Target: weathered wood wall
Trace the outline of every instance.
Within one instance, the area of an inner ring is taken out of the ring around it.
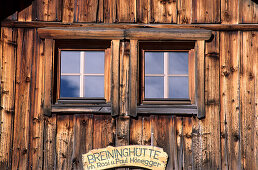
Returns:
[[[213,31],[214,38],[211,42],[207,41],[205,45],[205,101],[206,118],[201,120],[195,117],[165,116],[140,116],[123,121],[124,126],[129,126],[129,144],[157,145],[163,148],[169,155],[168,169],[256,169],[258,165],[258,60],[258,32],[256,28],[256,31]],[[51,86],[48,82],[51,78],[50,57],[52,53],[46,50],[52,48],[52,41],[46,43],[38,37],[37,28],[25,28],[6,26],[1,27],[0,53],[1,75],[0,153],[0,169],[82,169],[81,154],[95,148],[99,148],[116,144],[117,138],[116,128],[121,122],[108,115],[78,114],[74,115],[53,115],[49,117],[43,116],[49,106],[49,100],[45,97],[49,94]],[[112,24],[123,23],[129,23],[155,24],[159,23],[176,24],[258,24],[258,5],[250,0],[129,0],[34,0],[31,5],[7,18],[10,21],[4,21],[7,26],[9,22],[25,22],[34,21],[39,24],[46,22],[66,23],[108,23]],[[128,57],[121,65],[128,69]],[[118,144],[127,144],[122,139]]]

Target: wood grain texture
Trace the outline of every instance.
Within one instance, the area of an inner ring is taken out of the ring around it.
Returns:
[[[139,23],[142,23],[147,24],[149,20],[150,14],[150,0],[137,0],[136,3],[136,13],[137,21],[135,22]]]
[[[29,168],[27,163],[29,154],[30,147],[29,143],[30,129],[30,96],[29,96],[31,88],[31,74],[32,70],[31,69],[33,53],[34,30],[30,30],[18,29],[17,50],[17,56],[16,79],[15,105],[14,128],[13,148],[12,163],[12,169]]]
[[[257,140],[255,125],[257,113],[255,110],[255,87],[257,87],[256,81],[255,83],[255,78],[257,74],[255,76],[255,68],[257,60],[258,55],[257,50],[257,33],[253,32],[242,32],[241,35],[241,55],[240,62],[241,60],[240,71],[240,108],[242,113],[240,118],[241,122],[241,164],[243,169],[255,169],[256,165],[255,144]]]
[[[238,24],[239,22],[239,7],[238,2],[239,4],[238,0],[221,0],[221,23],[224,24]]]
[[[44,131],[44,121],[42,105],[42,97],[42,84],[44,84],[44,80],[42,75],[44,75],[42,72],[43,60],[44,56],[40,54],[42,52],[44,41],[40,41],[38,36],[36,33],[34,36],[35,41],[33,43],[34,49],[32,61],[31,87],[32,87],[30,91],[30,107],[31,111],[30,118],[31,123],[30,124],[30,143],[29,166],[33,169],[42,169],[43,167],[43,161],[44,139],[43,133]]]
[[[57,146],[57,118],[55,114],[54,114],[50,117],[48,117],[44,119],[44,164],[43,169],[56,169],[57,167],[57,149],[59,149],[55,146]]]
[[[33,16],[32,20],[37,21],[60,21],[61,19],[61,6],[62,0],[36,0],[32,2],[32,18]]]
[[[62,5],[63,3],[62,10],[62,22],[67,23],[72,23],[74,21],[75,5],[75,0],[63,0]]]
[[[207,169],[212,168],[216,168],[221,169],[220,140],[220,93],[219,95],[220,87],[220,69],[219,71],[220,65],[220,61],[219,56],[220,50],[219,52],[220,45],[219,32],[213,32],[214,37],[211,42],[206,42],[205,47],[205,110],[206,112],[205,119],[201,120],[201,125],[203,128],[204,141],[203,145],[205,149],[204,150],[204,155],[202,160],[203,162],[203,167]]]
[[[61,39],[106,39],[110,40],[119,39],[123,39],[124,37],[124,31],[120,29],[100,28],[92,28],[88,29],[78,28],[68,28],[70,29],[57,28],[51,27],[53,28],[42,28],[38,29],[38,32],[41,38]]]
[[[103,13],[104,17],[104,23],[113,23],[117,22],[117,8],[116,10],[117,6],[117,1],[115,0],[103,0],[103,7],[104,5],[103,9],[104,13],[103,11],[104,15]]]
[[[16,20],[21,21],[26,21],[24,22],[32,21],[32,3],[31,5],[18,12],[18,19]]]
[[[77,0],[75,6],[75,21],[78,22],[97,22],[98,11],[99,5],[98,7],[99,3],[98,0]]]
[[[149,22],[154,23],[176,23],[177,21],[177,10],[176,1],[172,0],[150,0],[151,13],[151,17]]]
[[[15,65],[16,57],[15,53],[16,45],[15,47],[16,36],[11,28],[1,28],[1,34],[0,53],[0,57],[1,71],[0,69],[1,85],[0,91],[1,101],[0,120],[1,124],[0,129],[0,169],[11,169],[12,155],[13,128],[14,110],[15,88]]]
[[[196,60],[196,88],[197,86],[196,93],[196,99],[198,110],[198,115],[197,113],[198,118],[204,118],[205,116],[205,96],[204,92],[205,84],[204,82],[205,76],[204,68],[205,64],[205,41],[197,41],[196,44],[196,55],[197,53]]]
[[[117,3],[117,16],[118,22],[136,22],[136,0],[118,0]]]
[[[73,134],[74,139],[73,152],[72,156],[73,168],[76,169],[83,169],[82,158],[82,154],[84,154],[88,152],[92,149],[93,143],[92,136],[93,138],[93,115],[75,115],[74,128],[74,136]]]
[[[72,169],[73,165],[72,159],[74,140],[73,136],[74,134],[74,124],[75,118],[74,120],[74,115],[63,115],[59,116],[58,114],[57,118],[57,122],[56,139],[56,163],[57,169]]]
[[[224,32],[220,32],[220,76],[221,74],[220,83],[220,92],[221,114],[221,149],[222,169],[228,168],[229,169],[241,169],[240,150],[240,127],[239,123],[240,119],[239,82],[239,74],[240,52],[240,36],[239,32],[232,32],[228,33]]]
[[[111,50],[112,48],[111,66],[112,70],[111,71],[111,102],[112,116],[114,116],[119,115],[120,111],[120,76],[119,72],[120,68],[120,41],[118,40],[113,40],[112,43]]]
[[[136,108],[137,108],[138,88],[138,82],[137,84],[138,76],[138,67],[139,69],[138,60],[139,60],[138,53],[138,41],[136,40],[130,40],[130,52],[129,75],[129,102],[129,115],[134,116],[134,117],[137,116],[137,112]]]
[[[221,4],[220,0],[212,0],[208,1],[204,0],[193,0],[192,5],[193,14],[192,19],[192,23],[220,23],[220,12]]]
[[[178,0],[177,5],[177,12],[178,10],[177,19],[177,24],[191,24],[192,20],[192,0]]]
[[[93,133],[92,141],[93,139],[93,144],[92,148],[95,149],[100,148],[104,148],[108,146],[114,146],[115,144],[115,124],[115,120],[109,115],[94,115],[93,130],[94,130]]]
[[[1,24],[3,27],[22,28],[38,28],[53,27],[72,28],[76,27],[89,28],[97,28],[95,27],[104,28],[118,28],[122,29],[139,28],[159,28],[180,29],[204,29],[216,31],[257,31],[258,29],[258,24],[161,24],[147,24],[139,23],[135,24],[121,23],[107,24],[109,23],[101,23],[97,24],[91,23],[73,23],[51,22],[39,22],[33,21],[29,22],[9,21],[2,21]]]
[[[44,115],[49,116],[51,116],[52,95],[52,84],[53,78],[52,80],[53,68],[53,64],[52,66],[54,59],[54,40],[52,39],[45,39],[45,43],[44,48],[45,46],[44,53],[44,59],[46,59],[42,62],[44,62],[44,92],[43,105]]]
[[[250,0],[239,0],[239,23],[258,23],[258,6],[257,2]]]

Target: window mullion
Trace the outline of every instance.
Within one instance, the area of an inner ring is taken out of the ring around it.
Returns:
[[[80,97],[84,97],[84,67],[85,63],[84,65],[85,56],[85,52],[81,51],[80,54]]]
[[[169,98],[169,93],[168,80],[169,64],[169,54],[168,52],[164,52],[164,98]]]

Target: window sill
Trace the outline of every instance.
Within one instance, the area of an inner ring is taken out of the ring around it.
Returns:
[[[198,111],[198,109],[196,105],[156,105],[153,104],[149,105],[141,105],[137,107],[137,113],[140,114],[158,114],[175,115],[197,115]]]
[[[52,113],[63,114],[76,114],[81,113],[86,114],[84,113],[95,114],[111,114],[111,107],[110,103],[106,103],[106,100],[103,98],[61,98],[63,99],[59,99],[57,103],[52,105],[52,110],[51,108]]]

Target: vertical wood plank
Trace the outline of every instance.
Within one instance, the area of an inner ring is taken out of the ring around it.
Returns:
[[[75,18],[76,22],[95,22],[97,21],[98,7],[99,7],[98,0],[77,0],[76,3]]]
[[[252,134],[254,135],[254,152],[255,162],[255,166],[258,167],[258,132],[257,134],[258,130],[258,75],[257,77],[258,73],[258,44],[256,43],[255,43],[254,52],[256,57],[255,58],[253,62],[254,62],[254,78],[255,83],[254,90],[255,106],[255,127],[254,125],[255,131],[257,133]],[[258,41],[258,31],[254,32],[254,42],[256,42]]]
[[[193,15],[192,22],[195,23],[219,23],[220,21],[220,8],[221,8],[220,4],[220,0],[212,0],[208,1],[204,0],[193,0],[193,5],[192,7],[193,11]]]
[[[92,141],[93,135],[93,116],[91,115],[75,115],[74,132],[74,138],[73,151],[72,160],[73,164],[72,168],[75,169],[83,169],[82,158],[82,154],[84,154],[88,152],[92,149],[93,139]]]
[[[29,157],[29,166],[33,169],[42,169],[43,167],[43,141],[44,121],[42,105],[42,92],[43,90],[41,84],[43,84],[42,69],[43,62],[43,57],[45,57],[40,54],[40,46],[41,48],[44,42],[44,41],[40,40],[37,34],[35,34],[35,40],[33,45],[34,47],[34,52],[33,54],[34,56],[32,60],[32,68],[31,83],[30,98],[31,96],[30,102],[31,112],[30,119],[31,123],[30,124],[30,145],[31,147]]]
[[[57,153],[56,146],[58,141],[57,140],[57,119],[55,114],[53,114],[50,118],[46,117],[44,121],[44,168],[42,169],[56,169],[57,163]]]
[[[98,0],[98,4],[97,15],[97,22],[102,23],[104,20],[104,0]]]
[[[43,103],[44,115],[49,116],[51,116],[51,111],[52,89],[52,81],[53,81],[52,77],[53,71],[52,73],[53,68],[53,64],[52,66],[54,55],[54,40],[50,39],[45,39],[45,49],[44,55],[45,53],[44,70],[44,101]]]
[[[15,106],[14,129],[13,149],[12,162],[12,169],[24,169],[28,168],[28,163],[29,144],[30,128],[29,130],[30,124],[30,96],[29,96],[31,88],[31,74],[32,70],[31,70],[33,51],[34,31],[32,30],[18,29],[17,50],[17,58],[16,79]]]
[[[151,22],[158,23],[176,23],[177,21],[177,8],[176,1],[172,0],[151,0],[151,18],[152,16]]]
[[[117,8],[116,0],[104,0],[103,4],[104,8],[103,10],[104,12],[104,23],[113,23],[117,22],[117,18],[116,17],[117,15],[116,10],[117,12],[116,6]]]
[[[74,12],[75,4],[75,0],[63,0],[62,18],[62,22],[68,23],[72,23],[74,20]]]
[[[241,40],[242,40],[241,50],[242,54],[240,59],[241,63],[240,68],[241,68],[240,77],[240,104],[241,104],[240,108],[242,113],[241,116],[241,159],[242,169],[256,169],[255,161],[256,163],[255,156],[255,140],[258,140],[255,137],[255,123],[256,119],[255,104],[255,77],[257,76],[254,71],[255,61],[258,56],[257,51],[257,38],[254,37],[258,36],[253,32],[243,32]]]
[[[137,106],[138,90],[137,92],[138,82],[137,84],[138,76],[138,55],[138,41],[136,40],[130,40],[130,57],[129,70],[130,68],[129,75],[129,96],[129,115],[134,116],[134,117],[137,116],[137,109],[136,111]]]
[[[118,0],[117,3],[117,10],[118,22],[136,22],[136,0]]]
[[[221,77],[220,82],[220,91],[221,113],[221,137],[222,135],[221,141],[222,169],[241,169],[240,150],[240,136],[239,123],[240,119],[239,104],[239,61],[240,53],[239,55],[240,44],[240,40],[239,42],[240,37],[238,32],[221,32],[220,37],[220,73]]]
[[[197,81],[196,84],[197,89],[196,96],[197,96],[196,98],[198,110],[198,118],[202,118],[205,117],[205,101],[204,101],[205,96],[204,91],[205,85],[204,80],[205,74],[204,70],[205,62],[205,41],[197,41],[196,44],[196,50],[197,54],[196,59],[197,60],[196,65],[197,70],[196,81]]]
[[[239,20],[239,4],[238,0],[221,0],[221,24],[238,24]]]
[[[192,118],[190,117],[187,117],[183,118],[183,154],[184,158],[183,165],[184,169],[193,169],[192,166]]]
[[[18,21],[32,21],[32,3],[31,5],[25,8],[21,11],[18,12]]]
[[[115,142],[114,140],[115,134],[114,136],[115,126],[115,120],[109,115],[94,115],[94,119],[93,128],[94,129],[93,134],[93,149],[102,148],[109,146],[114,146]]]
[[[172,133],[172,117],[170,116],[151,116],[151,125],[152,139],[151,143],[155,146],[161,147],[168,155],[170,159],[168,161],[167,165],[167,169],[174,169],[173,160],[174,153],[173,152],[175,145],[175,143],[172,143],[172,136],[170,135],[174,135]],[[167,126],[164,126],[165,125]]]
[[[257,2],[250,0],[239,0],[239,23],[258,23],[258,6]]]
[[[202,162],[203,160],[203,167],[207,169],[214,168],[221,169],[220,138],[220,93],[219,95],[220,86],[219,81],[220,77],[220,73],[219,66],[220,68],[219,51],[219,47],[220,49],[219,42],[219,32],[213,32],[214,38],[211,42],[206,42],[205,55],[205,108],[206,114],[205,119],[201,120],[201,125],[203,128],[202,135],[203,133],[203,138],[206,138],[205,143],[203,143],[204,148],[203,157]]]
[[[177,5],[178,14],[177,15],[177,24],[191,24],[192,20],[192,0],[178,0]]]
[[[12,146],[13,134],[13,126],[14,112],[15,86],[15,69],[16,65],[15,60],[16,56],[15,55],[15,50],[16,48],[14,40],[16,39],[12,29],[10,28],[1,28],[1,34],[0,53],[0,57],[1,71],[0,69],[1,83],[0,92],[1,100],[0,123],[1,121],[0,132],[0,169],[11,169]]]
[[[114,116],[119,115],[120,111],[120,95],[119,97],[120,89],[120,73],[119,75],[120,63],[119,57],[120,51],[120,40],[113,40],[112,43],[112,49],[111,70],[111,98],[112,116]]]
[[[72,159],[74,140],[73,136],[74,132],[74,115],[57,115],[57,124],[56,143],[56,150],[57,160],[56,158],[57,169],[72,169]]]
[[[148,22],[149,15],[150,11],[150,6],[149,4],[150,0],[137,0],[136,3],[137,3],[136,5],[137,9],[136,7],[137,22],[143,23],[147,24]]]
[[[116,118],[116,140],[115,142],[116,146],[122,146],[129,145],[129,137],[130,127],[129,129],[130,123],[130,117],[128,116],[120,116]]]
[[[203,169],[203,148],[202,143],[203,145],[202,136],[202,128],[200,122],[200,120],[196,117],[195,116],[192,120],[192,163],[193,169]]]

